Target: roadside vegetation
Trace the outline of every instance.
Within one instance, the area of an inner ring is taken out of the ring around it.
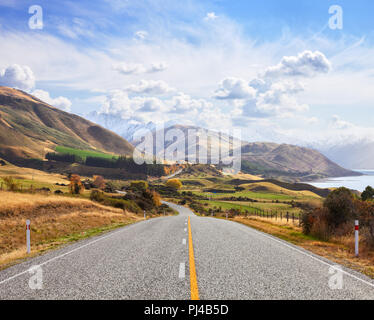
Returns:
[[[0,270],[26,257],[25,228],[26,219],[31,219],[32,249],[31,256],[36,255],[55,247],[136,222],[144,219],[144,210],[147,218],[156,217],[166,215],[174,215],[175,211],[162,204],[161,196],[146,181],[132,180],[107,180],[98,174],[92,177],[81,177],[76,174],[66,175],[50,174],[37,170],[17,167],[4,162],[0,169]]]

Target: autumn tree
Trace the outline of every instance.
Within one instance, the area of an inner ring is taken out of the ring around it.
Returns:
[[[92,182],[94,183],[92,183],[95,188],[103,190],[104,188],[105,190],[106,182],[102,176],[98,175],[99,176],[93,176],[94,181]]]
[[[72,174],[70,178],[70,192],[73,194],[79,194],[83,192],[84,188],[83,184],[82,184],[80,176],[76,174]]]
[[[178,190],[182,188],[182,182],[178,179],[171,179],[166,182],[166,186],[170,187],[176,190]]]

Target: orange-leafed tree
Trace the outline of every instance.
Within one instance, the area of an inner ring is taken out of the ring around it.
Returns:
[[[157,207],[161,206],[162,202],[161,204],[161,198],[160,194],[153,190],[151,191],[152,199],[152,200],[155,206]]]
[[[98,175],[94,175],[93,177],[94,181],[93,179],[93,184],[95,188],[103,190],[104,189],[105,189],[106,183],[105,179],[102,176]]]
[[[70,192],[73,194],[79,194],[83,192],[84,191],[84,187],[81,181],[81,180],[80,176],[76,174],[72,174],[70,178]]]

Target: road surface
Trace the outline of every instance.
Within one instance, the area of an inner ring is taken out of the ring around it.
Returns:
[[[273,237],[237,223],[218,219],[197,217],[190,210],[170,203],[170,205],[181,213],[177,216],[156,218],[134,224],[101,236],[84,240],[29,260],[0,272],[0,299],[184,299],[198,298],[203,299],[374,299],[374,282],[360,274],[348,269],[344,269],[341,278],[331,267],[334,263]],[[42,289],[31,289],[30,285],[35,288],[35,278],[42,270]],[[39,265],[38,273],[29,273],[29,267]],[[332,289],[338,287],[340,282],[332,281],[343,279],[343,289]]]

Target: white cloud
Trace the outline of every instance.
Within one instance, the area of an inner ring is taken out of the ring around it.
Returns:
[[[52,98],[49,93],[49,92],[42,90],[38,89],[34,91],[31,94],[37,97],[37,98],[50,105],[58,108],[68,112],[71,110],[72,103],[68,98],[60,96],[56,98]]]
[[[205,17],[204,19],[207,21],[210,20],[214,20],[218,18],[218,16],[214,13],[216,12],[208,12]]]
[[[113,69],[117,71],[122,74],[127,75],[153,73],[159,72],[163,71],[167,69],[167,64],[163,62],[159,62],[161,63],[153,63],[148,67],[144,66],[143,64],[135,63],[121,63],[114,65],[113,64]]]
[[[264,75],[266,77],[274,78],[275,77],[284,77],[288,76],[291,77],[295,76],[310,77],[314,76],[318,74],[330,72],[331,67],[330,63],[324,54],[318,51],[313,52],[308,50],[301,53],[296,56],[287,56],[283,57],[281,61],[278,65],[267,68]]]
[[[169,93],[175,91],[175,89],[169,86],[166,82],[162,81],[145,80],[141,80],[138,84],[129,86],[124,90],[126,91],[133,94],[140,94],[157,95],[161,95]]]
[[[220,83],[218,89],[215,93],[215,98],[220,99],[230,99],[232,100],[237,99],[241,99],[254,98],[256,94],[256,90],[248,84],[245,80],[241,79],[233,78],[227,78]]]
[[[166,63],[162,62],[158,63],[154,63],[148,68],[147,72],[149,73],[160,72],[165,70],[169,67],[168,66]]]
[[[14,65],[9,66],[3,70],[0,70],[0,85],[16,88],[27,91],[29,91],[33,89],[35,85],[35,78],[33,73],[31,69],[27,66],[23,66],[16,64],[12,64]]]
[[[143,40],[148,37],[148,32],[143,30],[140,30],[136,32],[135,35],[138,39]]]
[[[122,74],[126,75],[137,74],[145,73],[146,71],[145,67],[141,64],[127,63],[120,63],[118,64],[113,66],[113,69],[117,71]]]
[[[333,129],[349,129],[354,127],[355,126],[351,123],[342,119],[337,115],[333,115],[333,116],[330,122],[330,127]]]

